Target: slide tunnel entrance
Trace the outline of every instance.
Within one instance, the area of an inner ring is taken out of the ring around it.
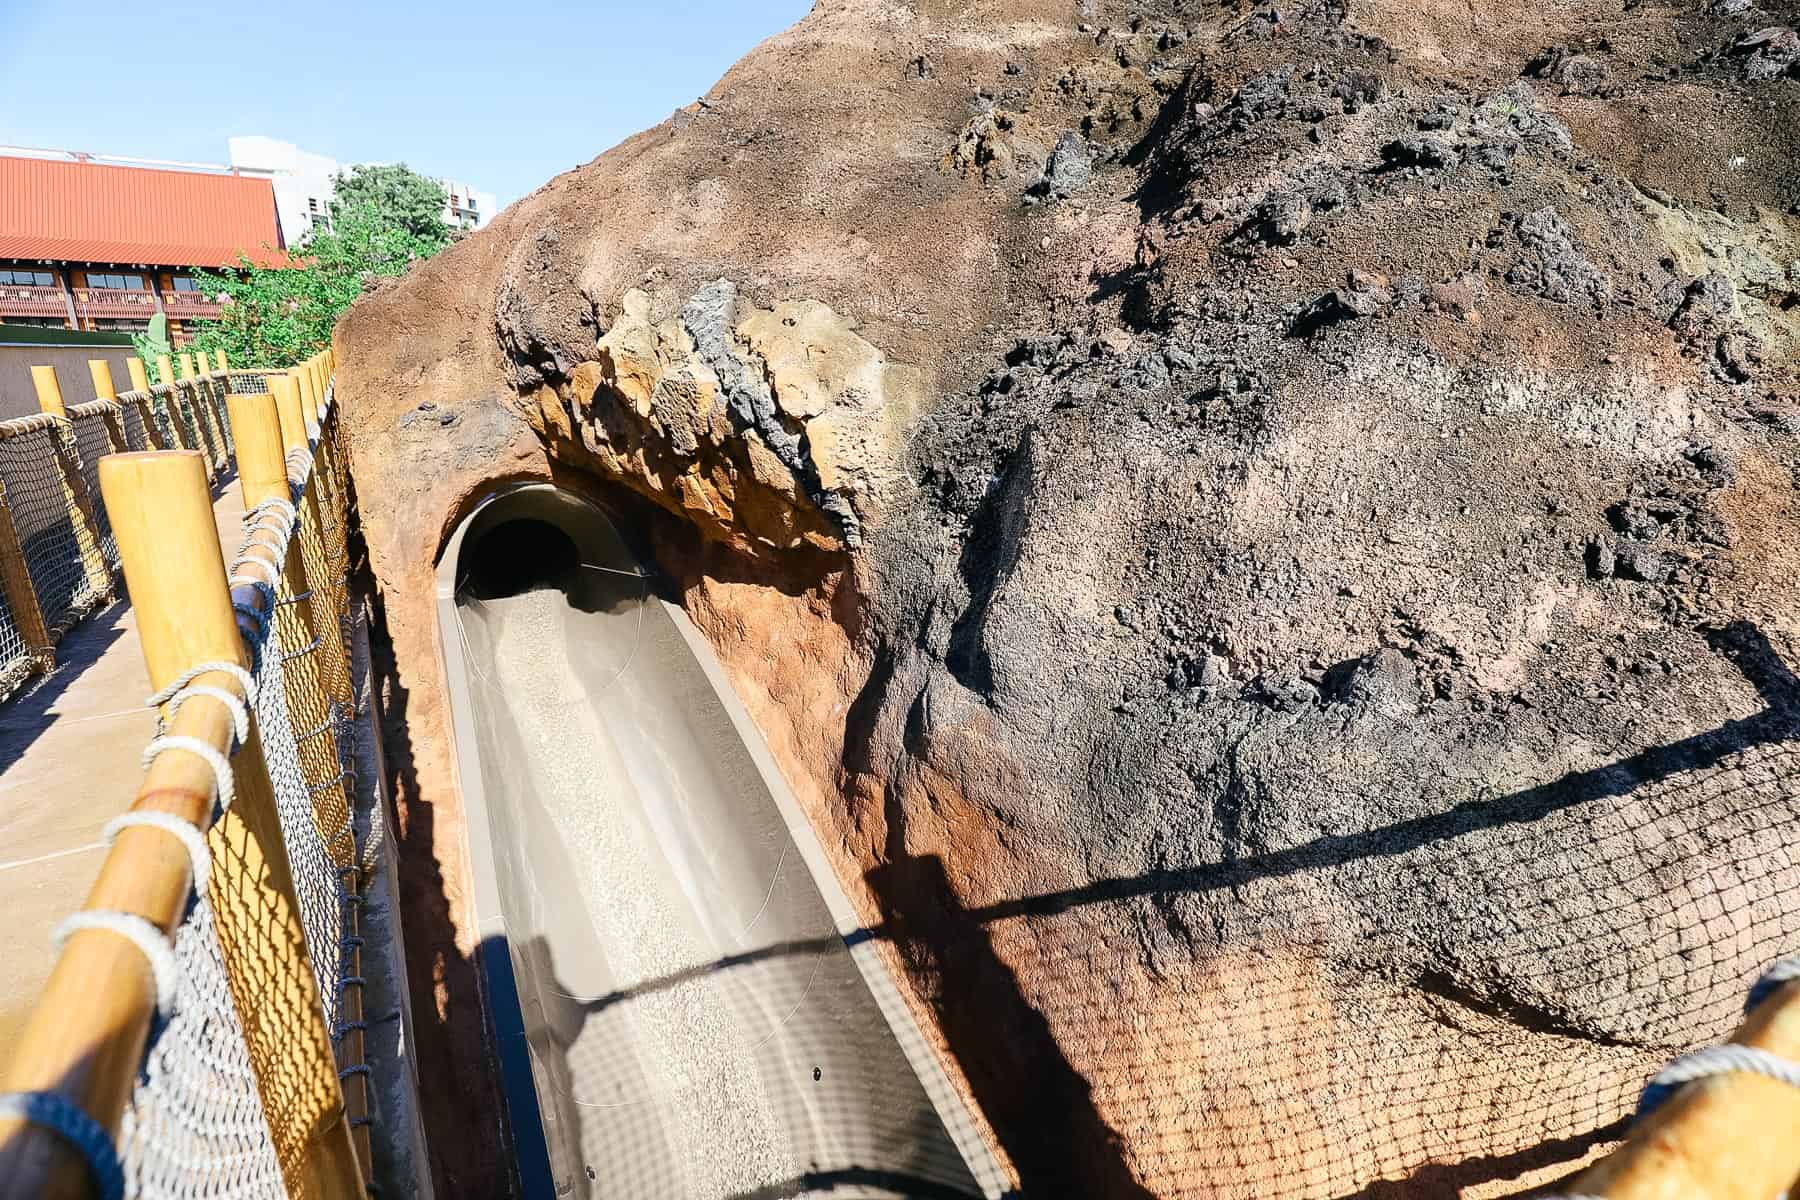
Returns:
[[[804,1195],[970,1197],[998,1194],[1001,1180],[870,946],[845,943],[854,918],[813,837],[705,645],[680,611],[654,596],[637,561],[600,508],[547,484],[502,491],[473,512],[449,542],[439,569],[439,608],[477,893],[483,966],[527,1193],[587,1197],[767,1198]]]

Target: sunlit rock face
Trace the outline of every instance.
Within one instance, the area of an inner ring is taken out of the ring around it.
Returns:
[[[1225,9],[1185,4],[822,1],[802,23],[756,48],[699,102],[525,198],[483,231],[359,302],[339,328],[340,393],[391,657],[382,682],[434,1154],[456,1190],[489,1195],[505,1172],[470,953],[467,868],[432,607],[434,557],[460,515],[500,482],[549,477],[612,506],[713,645],[962,1088],[1029,1195],[1315,1197],[1500,1193],[1562,1174],[1618,1136],[1642,1079],[1672,1054],[1726,1033],[1757,970],[1800,938],[1793,742],[1800,627],[1798,79],[1783,53],[1794,11],[1528,4],[1499,19],[1464,5],[1371,3]]]

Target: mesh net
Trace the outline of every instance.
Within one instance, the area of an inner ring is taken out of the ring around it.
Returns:
[[[226,460],[224,441],[208,395],[204,393],[197,382],[189,380],[177,384],[177,402],[184,414],[184,419],[193,431],[194,439],[193,448],[203,451],[214,475],[225,468]]]
[[[0,424],[0,474],[34,592],[52,637],[59,636],[106,598],[105,581],[98,577],[99,545],[75,496],[86,489],[70,422],[42,414]]]
[[[128,392],[119,394],[120,423],[127,450],[136,452],[159,448],[152,439],[151,432],[153,418],[148,395],[141,392]]]
[[[223,446],[227,456],[235,458],[235,445],[232,435],[226,398],[225,376],[220,375],[210,375],[204,378],[202,385],[210,396],[210,401],[215,420],[223,441]]]
[[[151,387],[149,408],[158,430],[163,448],[180,449],[192,449],[195,445],[190,427],[183,417],[171,389],[164,384]]]
[[[37,658],[18,627],[6,589],[0,586],[0,701],[10,696],[31,674]]]
[[[119,405],[101,400],[68,409],[82,472],[105,562],[109,570],[117,570],[119,563],[118,551],[110,523],[102,500],[97,466],[101,458],[116,451],[115,439],[123,443]]]
[[[1076,1180],[1072,1194],[1113,1196],[1343,1198],[1507,1195],[1566,1174],[1622,1137],[1646,1080],[1679,1053],[1730,1037],[1757,974],[1794,948],[1800,924],[1800,859],[1792,837],[1800,811],[1800,731],[1778,695],[1765,710],[1679,744],[1614,745],[1598,769],[1383,827],[1348,827],[1342,811],[1318,818],[1327,831],[1232,860],[1106,880],[1076,889],[963,906],[939,858],[900,859],[868,877],[895,918],[878,931],[926,980],[949,1046],[1034,1193],[1056,1178]],[[1523,868],[1505,899],[1456,911],[1453,901],[1491,879],[1499,863]],[[1396,944],[1447,968],[1394,966]],[[1214,926],[1212,899],[1229,899],[1229,929]]]
[[[194,1196],[281,1197],[286,1195],[244,1034],[232,1001],[210,898],[196,897],[174,940],[182,984],[174,1014],[151,1032],[144,1063],[122,1122],[117,1146],[126,1171],[127,1194],[154,1200],[175,1200]]]

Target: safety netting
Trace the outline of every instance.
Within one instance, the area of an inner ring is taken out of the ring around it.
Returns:
[[[155,421],[148,392],[133,391],[119,394],[116,398],[119,409],[120,425],[127,449],[136,452],[167,447],[154,435]]]
[[[100,458],[125,449],[123,426],[119,406],[104,399],[68,408],[68,419],[73,432],[82,476],[93,514],[95,528],[104,560],[109,570],[117,570],[119,563],[117,546],[101,495],[98,472]]]
[[[19,627],[5,588],[0,588],[0,701],[9,696],[29,678],[39,656],[28,643]],[[5,503],[0,497],[0,506]]]
[[[52,637],[58,637],[109,596],[110,582],[104,563],[96,509],[82,471],[81,458],[70,421],[45,413],[0,423],[0,473],[16,533],[39,608]]]

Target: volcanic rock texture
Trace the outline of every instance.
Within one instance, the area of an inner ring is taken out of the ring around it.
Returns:
[[[1779,2],[1308,0],[1260,6],[1173,0],[823,0],[805,21],[754,50],[702,100],[516,204],[487,229],[356,305],[337,333],[353,466],[392,651],[385,692],[429,1116],[440,1181],[466,1195],[505,1187],[472,966],[466,867],[431,597],[434,557],[453,524],[499,482],[547,476],[611,505],[715,648],[1027,1196],[1302,1197],[1497,1194],[1561,1176],[1620,1136],[1640,1082],[1669,1056],[1726,1034],[1756,973],[1800,942],[1795,666],[1800,664],[1800,6]]]

